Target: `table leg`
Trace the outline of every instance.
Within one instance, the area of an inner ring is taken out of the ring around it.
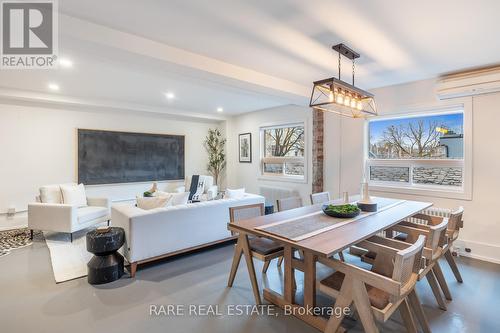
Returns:
[[[242,249],[245,256],[245,259],[250,278],[255,299],[257,305],[262,304],[258,285],[252,256],[251,251],[249,245],[248,236],[245,234],[240,234],[238,239],[238,243],[240,243]]]
[[[304,277],[304,308],[315,308],[316,294],[316,264],[317,258],[313,254],[309,252],[304,252],[304,262],[305,266]]]
[[[362,281],[354,279],[352,284],[353,292],[353,297],[355,306],[363,325],[364,331],[368,333],[377,333],[379,332],[374,320],[370,302],[365,285]]]
[[[295,303],[295,291],[293,286],[294,282],[294,268],[292,267],[293,249],[289,246],[284,246],[284,262],[285,266],[284,269],[285,273],[284,280],[284,297],[287,303]]]
[[[334,305],[334,310],[341,308],[340,315],[337,316],[335,311],[330,317],[326,325],[324,333],[335,333],[341,330],[341,323],[345,315],[343,309],[350,306],[353,301],[352,292],[352,279],[347,275],[343,282],[338,296]]]

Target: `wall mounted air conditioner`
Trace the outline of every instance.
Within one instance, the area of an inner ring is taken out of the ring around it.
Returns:
[[[446,75],[440,77],[437,84],[436,93],[439,99],[443,100],[453,98],[471,96],[496,92],[500,92],[500,66],[499,66]]]

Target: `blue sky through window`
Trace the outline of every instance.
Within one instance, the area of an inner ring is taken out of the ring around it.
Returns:
[[[384,130],[391,126],[409,125],[409,123],[416,122],[423,120],[424,124],[437,123],[439,127],[444,127],[458,134],[463,134],[463,113],[451,113],[453,114],[433,115],[418,117],[396,118],[381,120],[374,120],[369,122],[369,133],[370,143],[375,143],[381,140],[383,137]]]

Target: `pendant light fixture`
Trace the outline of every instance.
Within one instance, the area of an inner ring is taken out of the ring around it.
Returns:
[[[377,111],[373,94],[359,88],[354,85],[355,75],[355,60],[361,56],[358,53],[341,43],[333,46],[332,49],[338,52],[338,78],[333,77],[313,82],[313,88],[310,101],[310,107],[319,110],[336,113],[340,115],[355,118],[363,118],[367,116],[373,116],[377,115]],[[352,60],[352,85],[346,82],[341,80],[341,55]]]

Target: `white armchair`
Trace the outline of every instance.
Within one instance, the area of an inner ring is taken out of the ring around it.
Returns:
[[[199,176],[204,178],[204,187],[203,194],[205,194],[208,200],[214,199],[218,194],[218,186],[214,185],[214,181],[212,176],[205,175],[201,175]],[[192,179],[191,177],[187,177],[185,183],[185,185],[177,188],[176,189],[177,192],[185,192],[190,190],[191,183]]]
[[[87,228],[93,225],[107,221],[109,226],[110,214],[110,201],[106,198],[91,198],[87,197],[87,206],[80,207],[64,203],[59,185],[50,185],[40,188],[40,196],[37,196],[37,202],[28,205],[28,226],[31,230],[31,237],[33,237],[33,230],[51,231],[69,233],[72,242],[74,232]]]

